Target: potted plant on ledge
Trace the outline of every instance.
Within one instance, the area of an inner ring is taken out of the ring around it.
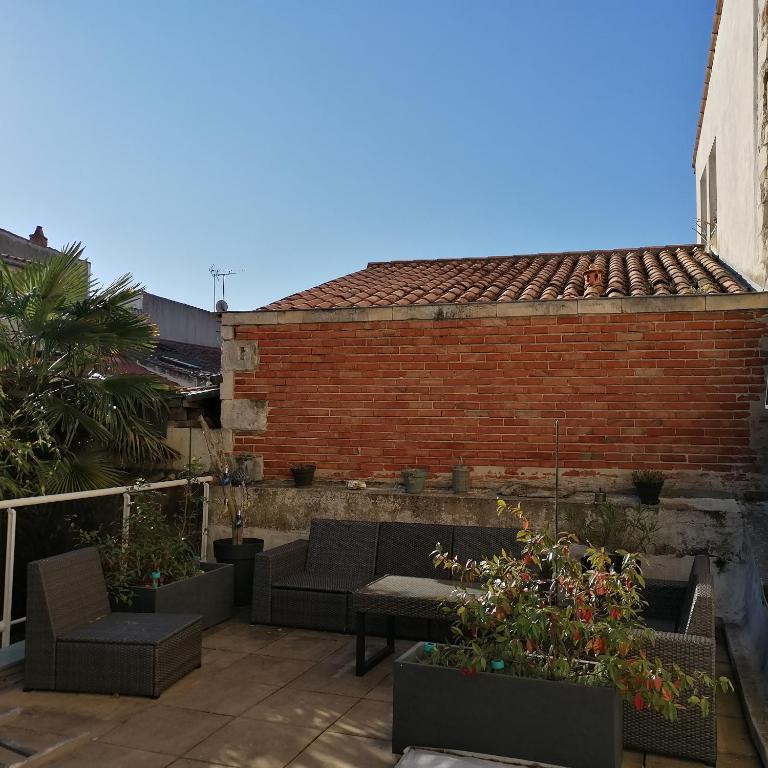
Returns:
[[[465,582],[480,583],[484,589],[470,593],[460,585],[451,610],[455,615],[451,645],[418,644],[396,661],[394,671],[393,752],[401,752],[408,744],[498,755],[575,768],[619,768],[622,754],[622,700],[639,709],[651,709],[674,721],[680,708],[697,706],[704,714],[709,708],[707,692],[719,685],[728,690],[731,684],[723,677],[718,682],[702,672],[688,673],[676,666],[666,666],[652,655],[652,633],[641,621],[643,579],[636,556],[625,553],[620,569],[613,569],[610,558],[603,550],[589,549],[590,568],[569,556],[572,537],[533,532],[517,508],[523,527],[518,537],[525,547],[519,560],[504,551],[483,561],[463,563],[438,547],[434,562]]]
[[[665,481],[665,476],[661,471],[655,470],[635,470],[632,475],[633,484],[640,498],[641,504],[656,505],[660,504],[660,493]]]

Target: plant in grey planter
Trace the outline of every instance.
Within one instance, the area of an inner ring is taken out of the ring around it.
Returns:
[[[518,506],[515,512],[523,522],[517,539],[524,545],[519,559],[503,551],[479,562],[465,562],[438,547],[434,564],[450,571],[458,581],[452,644],[417,648],[395,662],[393,749],[397,751],[410,744],[496,754],[575,768],[618,768],[621,762],[622,699],[639,710],[650,709],[673,721],[682,707],[697,707],[705,714],[709,707],[708,692],[718,684],[727,690],[731,683],[725,678],[716,681],[703,672],[687,674],[676,665],[666,666],[651,656],[652,633],[641,621],[643,579],[636,555],[625,553],[620,569],[615,569],[604,549],[588,548],[589,568],[569,556],[572,535],[554,536],[548,530],[533,532]],[[484,589],[469,592],[461,587],[464,582],[480,583]],[[498,501],[500,513],[507,509],[506,502]]]
[[[578,542],[592,546],[605,548],[612,556],[616,569],[620,568],[624,557],[618,553],[622,551],[644,553],[648,552],[660,527],[658,519],[658,510],[640,506],[628,506],[606,501],[602,501],[590,506],[569,505],[563,514],[569,531],[574,534]]]
[[[206,627],[230,617],[233,612],[233,567],[201,562],[192,543],[193,520],[185,498],[182,508],[172,513],[164,510],[161,495],[144,490],[134,496],[129,524],[126,528],[102,528],[96,531],[79,530],[76,535],[81,545],[96,546],[100,554],[105,580],[113,607],[119,610],[201,614]]]

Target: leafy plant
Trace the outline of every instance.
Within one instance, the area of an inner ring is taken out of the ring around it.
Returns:
[[[617,552],[623,550],[642,553],[647,552],[660,528],[657,511],[646,507],[622,506],[609,502],[600,502],[591,507],[569,508],[564,515],[567,522],[579,542],[605,548],[609,552]]]
[[[123,480],[128,467],[169,461],[176,453],[166,445],[157,421],[164,410],[165,387],[156,377],[120,374],[119,359],[145,354],[154,348],[157,328],[131,308],[141,289],[127,275],[102,288],[90,279],[80,244],[69,246],[45,263],[33,263],[18,271],[0,264],[0,476],[0,493],[6,497],[82,490],[114,485]]]
[[[159,586],[197,575],[200,571],[199,559],[192,542],[191,521],[185,515],[175,515],[169,518],[163,508],[161,495],[151,491],[141,491],[132,497],[132,507],[127,528],[118,530],[102,528],[97,531],[77,530],[76,535],[78,544],[84,546],[95,546],[99,551],[108,591],[116,600],[130,604],[132,596],[131,586],[153,586],[152,573],[159,571]]]
[[[658,470],[635,470],[632,474],[633,483],[638,484],[662,485],[666,479],[664,473]]]
[[[221,485],[222,492],[221,498],[214,502],[213,513],[213,521],[223,524],[230,524],[233,544],[242,544],[245,527],[251,522],[256,505],[255,499],[250,492],[249,488],[244,482],[237,485]]]
[[[571,534],[554,537],[548,529],[534,533],[519,506],[513,512],[523,523],[517,539],[523,544],[523,554],[518,560],[504,551],[486,560],[463,563],[439,547],[434,554],[435,565],[451,571],[460,581],[450,646],[439,646],[424,655],[425,663],[456,667],[469,677],[490,667],[492,661],[507,674],[565,681],[588,685],[614,685],[621,696],[638,710],[651,709],[674,721],[680,708],[696,707],[705,715],[709,710],[708,692],[718,686],[727,691],[733,687],[727,678],[714,679],[702,672],[687,673],[677,665],[666,665],[652,656],[653,632],[641,620],[643,578],[636,555],[624,552],[621,567],[615,570],[605,549],[588,548],[590,567],[585,569],[579,560],[570,558]],[[500,515],[508,510],[505,501],[497,501]],[[467,583],[473,583],[478,589],[468,590]]]

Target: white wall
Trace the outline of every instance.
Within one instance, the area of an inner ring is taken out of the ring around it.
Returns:
[[[152,319],[159,329],[159,338],[166,340],[215,347],[220,346],[220,324],[218,314],[146,292],[143,292],[139,300],[135,302],[134,306]]]
[[[696,179],[697,216],[702,219],[699,195],[699,181],[706,165],[713,143],[716,139],[718,206],[716,252],[739,272],[761,286],[768,287],[768,275],[762,262],[759,235],[759,201],[757,123],[758,80],[756,67],[757,55],[757,0],[725,0],[718,34],[712,71],[699,144],[695,161]]]

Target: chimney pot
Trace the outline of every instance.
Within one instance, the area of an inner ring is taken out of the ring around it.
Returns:
[[[37,245],[44,247],[48,247],[48,239],[45,235],[42,226],[38,225],[33,233],[29,236],[29,240]]]
[[[593,287],[600,290],[602,292],[604,285],[604,274],[603,270],[598,268],[596,264],[592,263],[584,274],[585,283],[586,287]]]

